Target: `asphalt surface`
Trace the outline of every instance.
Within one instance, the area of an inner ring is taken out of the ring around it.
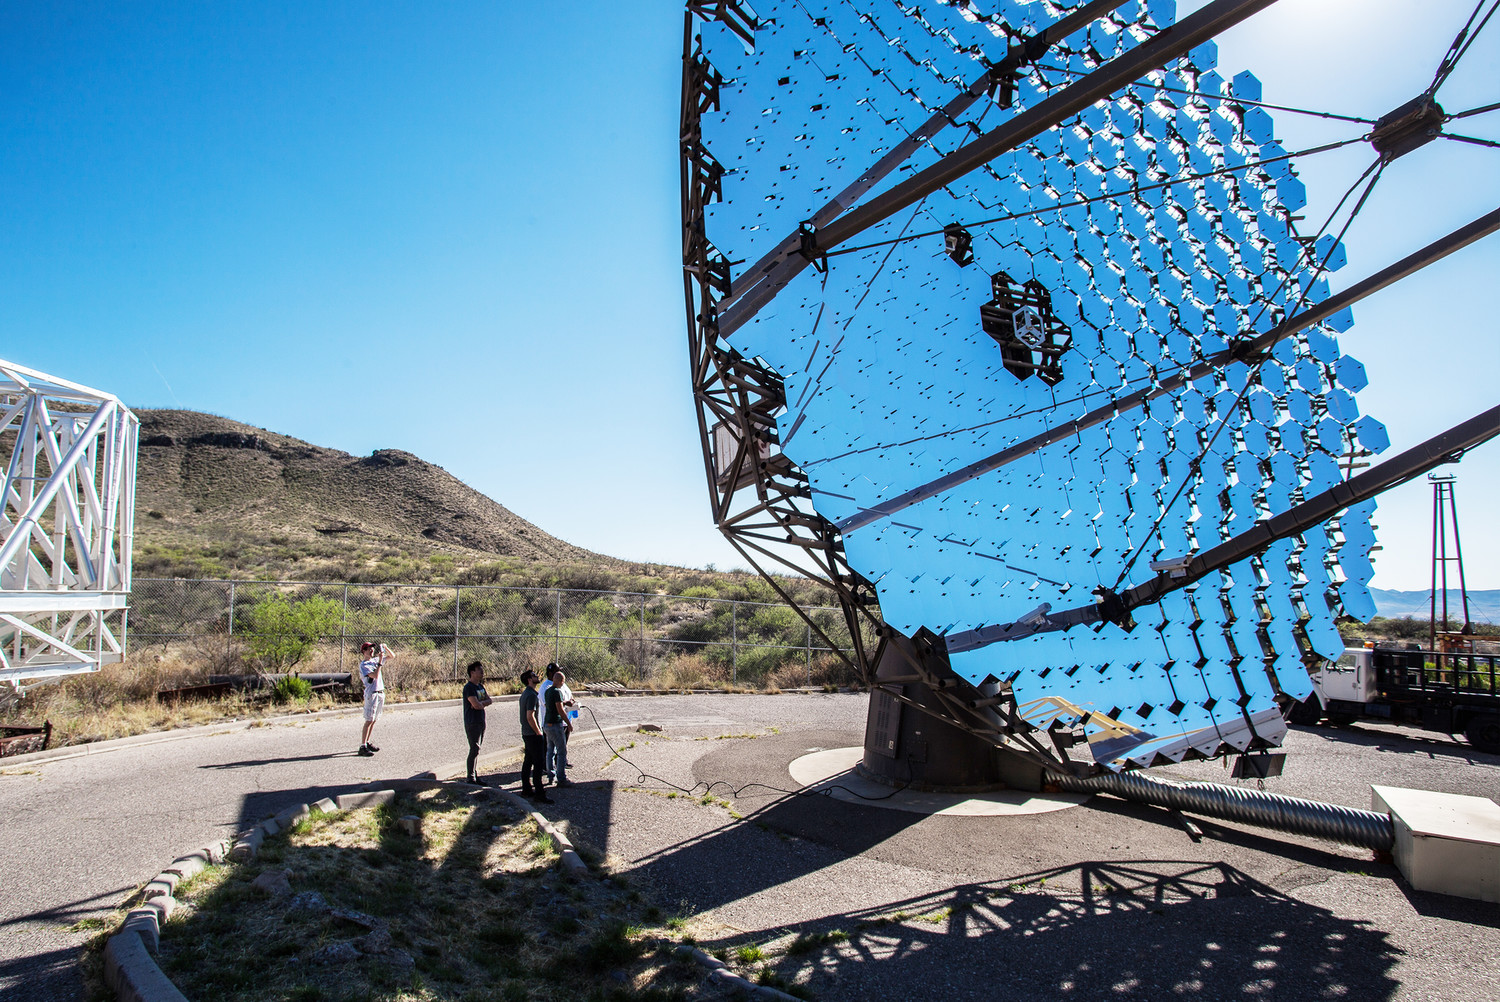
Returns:
[[[1394,869],[1361,850],[1204,820],[1196,842],[1169,812],[1104,798],[1054,814],[1015,818],[928,817],[795,794],[786,764],[810,750],[859,744],[864,727],[864,696],[821,695],[594,698],[599,724],[658,723],[663,734],[613,736],[619,758],[596,736],[573,747],[575,789],[556,792],[548,814],[633,874],[667,912],[691,915],[704,946],[764,943],[799,933],[837,928],[852,934],[848,942],[791,958],[782,967],[825,1001],[869,998],[1067,998],[1077,996],[1218,998],[1489,999],[1499,995],[1500,907],[1410,891]],[[86,934],[68,931],[79,919],[108,913],[176,854],[246,828],[287,806],[430,770],[461,771],[464,747],[457,705],[393,706],[376,729],[377,757],[356,758],[357,715],[202,729],[177,740],[119,745],[68,759],[6,760],[0,771],[0,873],[0,999],[71,1000],[82,996],[75,955]],[[1368,808],[1370,783],[1500,797],[1500,758],[1412,731],[1361,729],[1292,731],[1286,774],[1267,789]],[[490,710],[490,747],[515,744],[513,703]],[[709,785],[742,815],[676,793],[671,784],[700,793]],[[1160,771],[1184,777],[1227,779],[1218,763]],[[514,767],[490,760],[500,779],[514,781]]]

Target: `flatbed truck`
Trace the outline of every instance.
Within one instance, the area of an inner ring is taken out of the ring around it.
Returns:
[[[1477,750],[1500,754],[1500,655],[1463,652],[1438,652],[1377,646],[1346,649],[1341,659],[1313,672],[1314,692],[1308,699],[1294,706],[1288,719],[1295,724],[1314,724],[1324,720],[1336,726],[1346,726],[1361,718],[1380,719],[1450,735],[1462,733]]]

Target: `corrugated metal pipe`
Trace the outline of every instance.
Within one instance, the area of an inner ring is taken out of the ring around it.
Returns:
[[[1106,773],[1088,778],[1050,776],[1063,791],[1083,793],[1106,793],[1128,800],[1169,808],[1174,810],[1322,838],[1388,852],[1393,849],[1394,833],[1390,817],[1376,812],[1338,806],[1261,791],[1208,783],[1175,783],[1134,773]]]

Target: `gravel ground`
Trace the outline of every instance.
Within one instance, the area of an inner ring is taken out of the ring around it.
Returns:
[[[1015,818],[926,817],[822,798],[794,797],[786,764],[810,750],[859,744],[866,702],[860,695],[595,698],[599,724],[659,722],[665,733],[614,737],[628,763],[595,738],[574,743],[576,789],[557,792],[548,813],[632,872],[668,912],[690,913],[706,947],[768,942],[799,932],[840,929],[851,939],[775,962],[781,975],[804,982],[823,1002],[859,998],[1064,998],[1083,993],[1138,997],[1234,998],[1485,999],[1496,997],[1500,907],[1410,892],[1390,866],[1373,862],[1367,851],[1206,821],[1198,843],[1166,812],[1104,798],[1054,814]],[[378,757],[354,758],[357,718],[324,718],[263,726],[200,729],[189,738],[46,762],[8,761],[0,771],[0,864],[6,877],[0,912],[0,999],[61,1000],[80,997],[74,958],[85,934],[67,931],[79,919],[106,913],[177,853],[247,826],[285,806],[354,789],[368,781],[463,765],[457,707],[394,707],[377,728]],[[1286,775],[1267,788],[1367,808],[1370,782],[1490,796],[1500,793],[1500,758],[1391,728],[1292,731]],[[643,772],[690,789],[708,783],[736,809],[667,795],[671,787]],[[491,747],[513,744],[512,706],[491,710]],[[1223,779],[1219,764],[1170,769],[1176,775]]]

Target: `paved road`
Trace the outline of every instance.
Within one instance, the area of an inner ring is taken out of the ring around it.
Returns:
[[[910,997],[991,998],[1003,983],[1020,998],[1109,993],[1137,996],[1237,997],[1492,998],[1494,958],[1500,955],[1500,909],[1406,892],[1391,868],[1371,863],[1367,852],[1207,823],[1208,838],[1196,844],[1164,812],[1099,798],[1090,806],[1022,820],[929,818],[777,793],[793,785],[785,765],[809,749],[856,745],[863,729],[863,696],[809,695],[594,699],[601,725],[655,721],[668,729],[612,760],[600,741],[575,747],[579,787],[548,812],[572,822],[575,834],[635,871],[665,905],[696,913],[726,941],[866,921],[899,910],[920,914],[963,905],[943,922],[899,922],[827,956],[810,956],[805,974],[822,1000],[889,996],[899,982]],[[352,755],[359,721],[353,715],[203,729],[186,738],[40,762],[8,760],[0,774],[0,874],[0,999],[71,1000],[80,996],[74,958],[83,935],[66,931],[78,919],[108,912],[175,854],[240,830],[286,806],[348,791],[374,780],[463,767],[457,706],[412,705],[391,708],[375,735],[384,750],[372,760]],[[1415,739],[1393,731],[1293,731],[1287,773],[1274,789],[1365,808],[1369,782],[1495,796],[1500,792],[1500,760],[1449,742]],[[662,784],[642,772],[683,785],[718,783],[748,820],[736,823],[722,808],[635,791]],[[512,744],[511,704],[491,710],[492,745]],[[1179,768],[1177,774],[1224,777],[1216,764]],[[1096,893],[1110,883],[1136,889],[1122,898]],[[754,739],[696,740],[756,732]]]
[[[152,743],[113,742],[102,752],[46,761],[7,758],[0,770],[0,875],[0,998],[48,1002],[80,997],[74,959],[87,934],[67,931],[81,919],[107,914],[176,855],[245,829],[288,806],[358,789],[371,780],[409,776],[435,768],[461,772],[466,749],[457,703],[393,705],[378,724],[375,738],[382,751],[373,759],[355,756],[360,723],[356,713],[299,718],[261,726],[239,724],[194,729],[190,737]],[[599,719],[605,726],[651,719],[676,726],[787,723],[806,711],[808,697],[721,696],[594,700]],[[514,702],[505,702],[490,710],[491,746],[515,744]],[[863,719],[853,696],[840,700],[839,718]]]

